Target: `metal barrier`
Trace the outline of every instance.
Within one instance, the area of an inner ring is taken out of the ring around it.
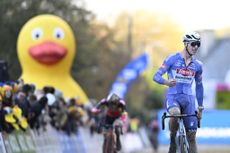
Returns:
[[[96,132],[94,136],[91,136],[87,128],[80,128],[77,134],[68,135],[62,131],[58,131],[53,128],[49,125],[45,129],[47,130],[38,131],[29,129],[25,132],[21,131],[16,131],[10,134],[4,133],[0,133],[0,153],[90,153],[101,152],[102,145],[103,141],[103,135],[96,134]],[[123,148],[122,152],[127,153],[131,152],[135,150],[141,150],[145,147],[149,147],[146,142],[147,138],[146,138],[144,130],[140,130],[143,132],[137,133],[128,133],[122,136],[121,140]]]
[[[49,125],[50,126],[47,126],[45,131],[36,131],[28,129],[26,132],[20,131],[15,131],[12,133],[8,134],[4,132],[0,133],[0,153],[53,153],[86,153],[86,149],[84,147],[83,143],[84,143],[80,135],[81,134],[74,134],[69,136],[63,132],[61,131],[57,131]]]

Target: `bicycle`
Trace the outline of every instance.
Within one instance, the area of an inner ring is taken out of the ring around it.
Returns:
[[[116,134],[118,137],[119,135],[120,134],[115,132],[118,132],[120,131],[118,129],[120,128],[121,131],[121,127],[120,126],[116,126],[108,124],[104,125],[104,126],[108,131],[107,130],[104,137],[103,148],[103,153],[117,153],[117,151],[121,149],[121,144],[115,144],[118,143],[115,139],[115,135],[113,134],[117,133]],[[118,145],[120,148],[119,149],[117,147]],[[122,132],[120,132],[121,133],[122,135]]]
[[[172,115],[167,115],[167,113],[165,112],[163,113],[162,120],[162,127],[163,131],[165,129],[165,125],[164,122],[165,118],[178,118],[178,122],[179,126],[176,137],[176,140],[178,153],[188,153],[189,150],[189,146],[184,125],[183,120],[184,117],[189,117],[193,116],[197,117],[198,121],[198,128],[200,128],[200,119],[198,115],[198,113],[199,112],[195,111],[195,114],[188,114]]]

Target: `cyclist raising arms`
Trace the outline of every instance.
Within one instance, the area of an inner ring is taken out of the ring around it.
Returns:
[[[170,115],[189,114],[194,114],[195,110],[196,110],[195,105],[195,99],[192,93],[192,85],[194,78],[196,85],[196,96],[198,103],[198,109],[200,118],[202,117],[203,103],[203,95],[202,72],[202,63],[193,57],[196,53],[201,44],[200,39],[200,35],[196,32],[190,32],[185,34],[183,38],[184,48],[181,52],[168,56],[164,61],[162,65],[155,74],[153,80],[160,84],[168,86],[166,106],[167,110]],[[196,117],[188,117],[183,119],[184,120],[188,142],[190,147],[189,148],[189,153],[197,153],[196,136],[197,125],[197,121]],[[169,153],[176,153],[176,144],[175,140],[176,134],[178,127],[177,119],[172,117],[169,121],[170,137],[170,142]],[[161,76],[166,73],[167,71],[168,77],[168,81]]]
[[[115,124],[118,126],[122,127],[123,125],[123,124],[127,118],[126,105],[125,101],[121,99],[118,95],[114,94],[113,94],[107,98],[102,99],[92,110],[93,113],[96,114],[102,112],[102,108],[108,108],[106,109],[105,110],[105,120],[101,121],[103,127],[99,127],[101,128],[107,128],[104,126],[108,125],[112,125]],[[117,151],[121,150],[121,145],[119,137],[119,134],[123,131],[117,131],[120,129],[115,129],[116,137],[116,149]],[[108,129],[104,129],[106,130]]]

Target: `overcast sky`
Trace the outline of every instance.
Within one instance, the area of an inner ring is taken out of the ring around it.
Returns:
[[[92,11],[97,15],[99,20],[109,21],[117,16],[120,12],[125,11],[132,12],[136,10],[144,10],[157,12],[161,12],[169,15],[177,22],[178,22],[185,31],[194,30],[213,29],[217,29],[225,27],[230,26],[230,0],[85,0],[86,4],[86,8]]]

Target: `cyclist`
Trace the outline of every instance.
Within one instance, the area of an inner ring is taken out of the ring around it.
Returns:
[[[108,129],[102,125],[114,125],[114,124],[119,127],[122,127],[123,123],[125,122],[127,118],[126,105],[125,101],[121,99],[118,95],[114,94],[113,94],[107,98],[102,99],[92,110],[93,113],[96,114],[102,112],[102,108],[108,108],[103,110],[105,110],[105,120],[99,122],[103,122],[98,126],[103,126],[98,128],[105,128],[106,131]],[[116,149],[117,151],[121,150],[121,145],[119,136],[122,131],[119,131],[119,128],[115,128],[116,140]]]
[[[198,112],[201,119],[203,107],[203,95],[202,72],[202,63],[192,56],[194,56],[198,50],[201,44],[201,40],[200,35],[196,32],[190,32],[185,34],[183,38],[184,48],[181,52],[176,53],[169,56],[165,59],[162,65],[154,75],[153,80],[158,83],[169,87],[167,93],[166,100],[166,104],[167,110],[170,115],[189,114],[194,114],[195,110],[195,99],[192,93],[192,84],[195,78],[196,89],[195,87],[197,102],[198,100]],[[197,125],[197,121],[196,117],[188,117],[183,119],[184,120],[188,142],[190,147],[189,148],[189,153],[197,153],[196,136]],[[178,127],[177,119],[173,118],[169,119],[170,138],[170,142],[169,153],[176,153],[176,144],[175,140],[176,134]],[[168,79],[165,79],[161,76],[167,72],[168,76]]]

